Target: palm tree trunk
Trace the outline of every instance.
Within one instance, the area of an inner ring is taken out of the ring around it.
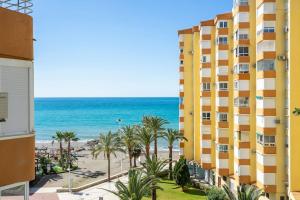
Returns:
[[[62,141],[60,141],[60,159],[62,159],[63,149],[62,145]]]
[[[169,179],[172,180],[173,180],[172,171],[172,148],[174,147],[170,146],[169,147]]]
[[[150,144],[147,144],[146,147],[146,156],[150,156]]]
[[[110,163],[111,165],[110,160],[111,162],[110,158],[110,154],[107,155],[108,163],[108,182],[110,182],[111,181],[110,176]]]
[[[130,168],[132,168],[132,153],[133,152],[129,151],[129,160]]]
[[[133,159],[134,163],[134,167],[137,167],[136,162],[136,157],[134,155]]]
[[[157,144],[157,132],[154,132],[154,154],[157,158],[158,153],[157,155],[157,147],[158,149]]]
[[[157,197],[156,193],[156,189],[152,189],[152,200],[156,200],[156,195]]]
[[[67,161],[69,167],[71,167],[70,159],[71,161],[70,157],[70,153],[71,149],[70,141],[68,141],[68,159],[67,157],[68,161],[67,159],[68,163]]]

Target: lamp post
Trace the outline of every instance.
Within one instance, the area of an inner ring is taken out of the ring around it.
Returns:
[[[71,167],[69,163],[69,166],[67,170],[68,170],[68,187],[70,194],[72,192],[71,187]]]

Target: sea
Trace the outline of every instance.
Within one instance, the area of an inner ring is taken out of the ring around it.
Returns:
[[[121,127],[127,125],[134,125],[141,124],[142,117],[148,115],[159,116],[170,122],[164,127],[178,129],[178,98],[174,97],[168,97],[166,98],[35,98],[35,122],[36,138],[37,142],[49,142],[56,131],[74,131],[81,141],[87,141],[93,139],[97,139],[100,133],[106,134],[109,130],[115,132]],[[160,138],[158,144],[160,149],[167,149],[167,142]]]

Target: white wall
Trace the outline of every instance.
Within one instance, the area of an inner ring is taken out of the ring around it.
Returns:
[[[264,127],[275,128],[276,126],[275,122],[276,118],[275,116],[256,116],[256,122],[258,127]]]
[[[210,106],[211,104],[210,97],[200,97],[200,104],[203,106]]]
[[[211,163],[211,155],[209,154],[203,154],[202,152],[201,156],[202,162],[207,163]]]
[[[202,134],[210,134],[211,133],[210,126],[206,125],[201,125],[200,130]]]
[[[211,148],[211,141],[209,140],[203,140],[201,141],[202,143],[201,147],[202,145],[202,148]]]
[[[258,43],[257,46],[257,53],[259,54],[263,52],[271,52],[276,50],[275,40],[263,40],[263,41]]]
[[[211,34],[211,27],[209,26],[201,26],[200,33],[202,35],[207,34]]]
[[[257,10],[257,16],[260,16],[262,14],[274,14],[276,10],[276,7],[274,2],[268,2],[266,3],[262,3],[260,7]]]
[[[5,122],[0,122],[0,136],[10,136],[27,134],[33,132],[33,69],[32,71],[33,66],[32,62],[28,61],[23,61],[12,59],[6,59],[0,58],[0,92],[8,92],[8,117]]]
[[[257,108],[263,109],[266,108],[275,108],[276,104],[275,102],[275,98],[273,97],[263,97],[263,99],[256,99],[256,102]]]
[[[228,75],[228,66],[219,66],[215,69],[217,69],[217,75]]]
[[[234,122],[235,124],[244,125],[249,125],[249,115],[234,115]]]
[[[276,184],[275,173],[264,173],[259,170],[257,170],[257,180],[261,183],[265,185],[274,185]]]
[[[217,159],[216,162],[216,167],[222,169],[227,169],[228,167],[228,159]]]
[[[249,80],[239,80],[234,82],[238,83],[237,84],[237,90],[240,91],[249,91]]]
[[[228,137],[229,136],[228,129],[224,129],[218,128],[216,130],[216,137]]]
[[[258,90],[273,90],[277,89],[275,87],[275,78],[265,78],[263,79],[257,79],[256,84],[257,91]]]
[[[218,50],[217,57],[216,59],[219,60],[228,60],[228,51],[226,50],[220,50],[219,52]]]
[[[228,97],[216,97],[216,106],[222,106],[227,107],[228,105]]]
[[[276,159],[275,155],[265,154],[264,155],[259,153],[256,154],[257,161],[260,165],[269,166],[275,166],[276,164]]]
[[[234,154],[237,159],[250,159],[250,149],[242,149],[234,148]]]
[[[211,47],[211,41],[209,40],[204,40],[200,41],[200,48],[205,49],[210,49]]]
[[[201,71],[201,77],[211,77],[211,69],[209,68],[202,68]]]

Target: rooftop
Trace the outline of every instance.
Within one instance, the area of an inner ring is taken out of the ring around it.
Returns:
[[[32,0],[0,0],[0,7],[8,9],[25,14],[30,14],[34,11],[32,9],[33,5]]]

